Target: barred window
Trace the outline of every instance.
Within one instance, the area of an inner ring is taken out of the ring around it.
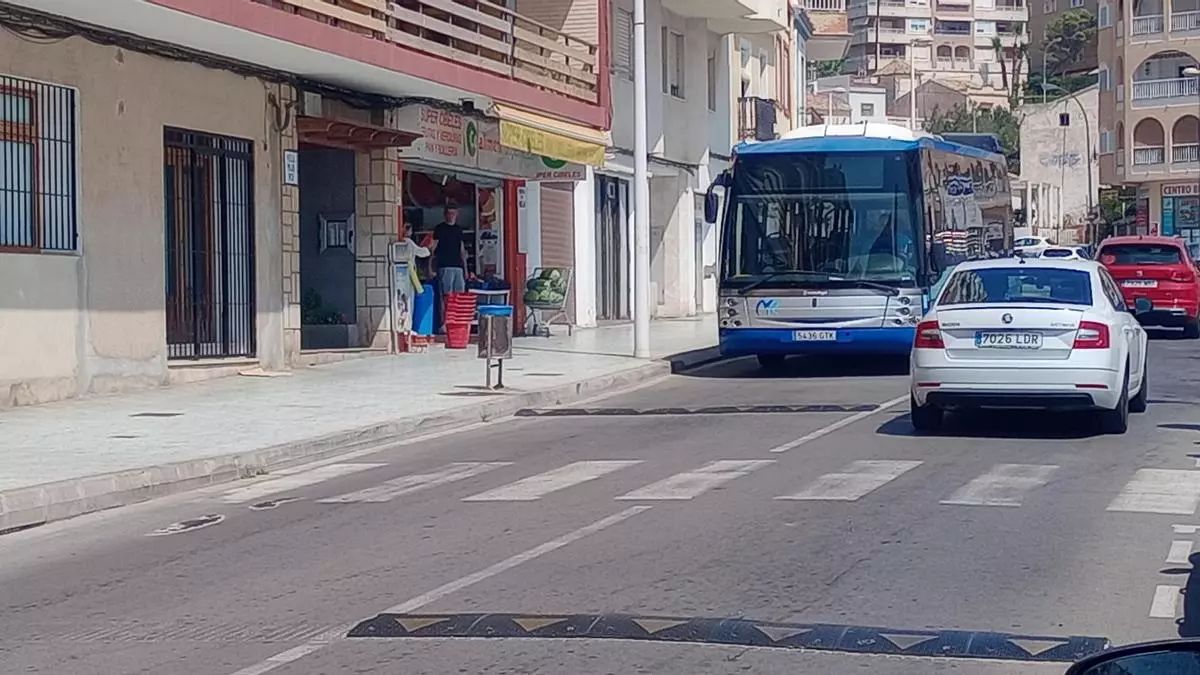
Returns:
[[[36,252],[46,250],[71,251],[76,249],[77,227],[76,142],[76,93],[74,89],[7,76],[0,76],[0,251]]]

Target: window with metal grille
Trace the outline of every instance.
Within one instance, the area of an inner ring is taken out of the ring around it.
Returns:
[[[76,135],[76,93],[74,89],[8,76],[0,75],[0,252],[72,251],[76,249],[77,234]]]
[[[247,357],[255,355],[255,297],[253,141],[174,128],[164,130],[164,202],[166,331],[169,358]]]

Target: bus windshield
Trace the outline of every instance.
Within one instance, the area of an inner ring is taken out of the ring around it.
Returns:
[[[844,282],[872,282],[900,286],[915,286],[921,272],[919,171],[915,153],[896,152],[840,153],[747,154],[737,159],[725,220],[724,280],[729,287],[745,286],[834,285]]]

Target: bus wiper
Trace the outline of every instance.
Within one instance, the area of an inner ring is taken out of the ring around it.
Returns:
[[[808,278],[817,277],[825,280],[842,281],[843,279],[839,277],[832,277],[825,273],[795,270],[787,270],[772,273],[751,282],[739,290],[739,295],[746,295],[751,291],[779,277],[793,275]]]
[[[861,279],[847,279],[846,282],[858,286],[866,288],[871,288],[884,291],[894,296],[899,296],[900,292],[899,288],[885,284]]]

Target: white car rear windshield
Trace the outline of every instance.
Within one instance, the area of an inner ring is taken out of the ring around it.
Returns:
[[[970,304],[1003,303],[1055,303],[1090,306],[1092,301],[1090,272],[1069,269],[1012,267],[963,270],[956,272],[947,283],[938,301],[939,306]]]
[[[1098,258],[1106,265],[1174,265],[1182,262],[1181,250],[1177,247],[1167,244],[1114,244],[1103,247]]]

